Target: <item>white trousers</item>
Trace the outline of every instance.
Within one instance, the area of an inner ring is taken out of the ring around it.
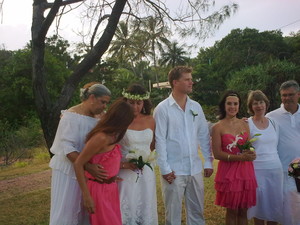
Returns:
[[[284,201],[283,206],[283,214],[284,220],[282,224],[285,225],[300,225],[300,192],[298,192],[296,186],[294,178],[288,176],[287,173],[284,173],[284,192],[283,197]]]
[[[165,179],[161,178],[162,188],[162,193],[165,207],[166,225],[181,225],[182,205],[182,201],[184,196],[185,203],[187,222],[188,225],[204,225],[205,223],[203,214],[204,206],[204,188],[202,174],[200,173],[193,176],[187,175],[177,175],[175,179],[171,185]]]

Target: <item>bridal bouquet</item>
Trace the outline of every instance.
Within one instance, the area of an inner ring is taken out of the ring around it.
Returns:
[[[132,149],[134,150],[130,150],[128,154],[126,155],[126,159],[130,160],[128,162],[134,163],[137,167],[138,168],[137,172],[138,176],[136,180],[136,182],[137,182],[140,172],[142,175],[142,171],[145,165],[149,167],[152,171],[153,169],[151,164],[154,163],[154,162],[156,158],[156,153],[155,151],[151,151],[149,155],[146,151],[142,151],[137,149]]]
[[[254,151],[255,149],[252,144],[254,142],[259,138],[256,137],[262,135],[260,134],[256,134],[249,140],[247,140],[244,144],[240,144],[237,142],[243,138],[239,136],[241,135],[236,135],[235,138],[232,143],[227,145],[227,148],[230,152],[232,148],[232,147],[236,147],[236,145],[239,149],[241,153],[242,152],[245,150],[249,149],[250,151]]]
[[[295,180],[298,192],[300,192],[300,158],[298,158],[294,159],[289,165],[288,170],[288,175],[294,178]]]

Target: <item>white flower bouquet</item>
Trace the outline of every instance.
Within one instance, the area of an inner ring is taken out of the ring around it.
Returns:
[[[256,137],[262,135],[260,134],[256,134],[249,140],[248,140],[243,144],[239,144],[238,141],[244,139],[238,135],[235,136],[235,140],[230,144],[228,144],[226,148],[231,152],[232,152],[232,148],[237,146],[239,149],[241,153],[245,150],[249,150],[254,151],[255,149],[252,145],[252,143],[256,141],[258,138]],[[242,132],[241,134],[243,134]]]
[[[142,175],[142,171],[145,165],[149,167],[152,171],[153,170],[152,166],[156,159],[156,151],[151,151],[149,155],[146,151],[142,151],[137,149],[132,149],[134,150],[130,150],[128,154],[126,155],[126,159],[130,160],[128,162],[134,163],[137,167],[138,168],[137,172],[138,176],[136,182],[137,182],[140,172]]]

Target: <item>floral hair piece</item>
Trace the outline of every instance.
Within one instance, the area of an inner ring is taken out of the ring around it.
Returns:
[[[146,93],[142,95],[138,94],[131,94],[127,92],[124,89],[122,93],[123,97],[124,97],[128,99],[137,100],[146,100],[150,98],[150,94],[151,93],[147,92]]]

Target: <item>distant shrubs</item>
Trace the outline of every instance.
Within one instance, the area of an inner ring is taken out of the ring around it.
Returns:
[[[29,163],[25,161],[17,161],[19,162],[15,162],[13,165],[14,168],[19,168],[26,167]]]
[[[33,158],[33,151],[30,149],[44,145],[44,141],[42,133],[40,126],[39,119],[33,118],[28,120],[24,126],[17,127],[12,125],[5,121],[0,121],[0,165],[9,165],[19,160],[24,158],[28,159]]]

